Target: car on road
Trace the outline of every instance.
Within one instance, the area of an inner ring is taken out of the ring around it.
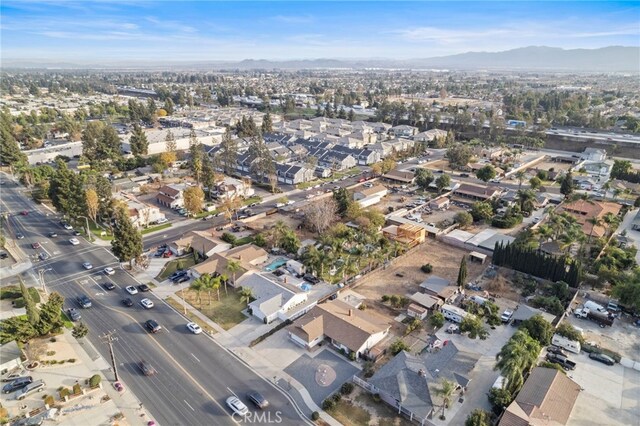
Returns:
[[[67,317],[71,319],[71,321],[77,321],[81,319],[81,314],[74,308],[68,308],[66,311],[66,313]]]
[[[9,254],[5,252],[1,252],[0,255],[0,259],[6,259],[10,256],[7,255]]]
[[[269,402],[268,401],[263,395],[256,391],[251,391],[246,394],[246,395],[249,400],[252,403],[258,408],[261,409],[265,409],[269,406]]]
[[[88,262],[85,262],[81,265],[87,270],[89,270],[93,268],[93,265],[92,264]]]
[[[150,319],[145,322],[145,326],[151,333],[155,333],[159,332],[162,328],[155,320]]]
[[[175,284],[179,284],[184,282],[189,281],[190,277],[189,276],[185,274],[173,280],[174,285]]]
[[[185,275],[187,275],[188,272],[185,270],[177,270],[168,277],[169,280],[173,280]]]
[[[51,239],[52,238],[58,237],[58,234],[55,232],[49,232],[48,235]]]
[[[103,270],[103,272],[107,275],[113,275],[115,274],[115,270],[113,268],[109,267],[108,267]]]
[[[31,244],[31,246],[33,249],[37,249],[41,248],[41,246],[39,242],[35,242]]]
[[[49,258],[49,255],[45,252],[40,252],[38,256],[40,260],[44,261],[45,260]]]
[[[20,377],[7,384],[3,386],[2,391],[6,394],[14,392],[23,388],[33,382],[33,379],[30,375],[25,377]]]
[[[106,282],[108,283],[104,283],[103,286],[106,290],[110,291],[115,289],[116,288],[115,284],[111,282]]]
[[[198,334],[202,333],[202,328],[197,324],[193,322],[190,322],[186,324],[186,327],[194,334]]]
[[[163,218],[161,218],[156,221],[158,224],[162,224],[168,222],[168,218],[167,220],[164,216]]]
[[[91,307],[92,305],[92,303],[89,298],[85,295],[78,295],[76,299],[77,302],[82,308],[87,309]]]
[[[122,304],[128,307],[134,306],[132,305],[135,303],[133,303],[132,299],[128,298],[126,298],[122,300]]]
[[[213,214],[212,214],[205,216],[201,219],[204,221],[210,220],[211,219],[215,217]]]
[[[593,352],[589,354],[589,358],[605,364],[611,366],[615,365],[615,360],[612,358],[604,354],[600,353]]]
[[[70,224],[66,223],[65,223],[62,225],[64,229],[68,230],[72,230],[73,228]]]
[[[149,299],[147,298],[145,298],[141,300],[140,303],[145,309],[150,309],[154,307],[154,303]]]
[[[249,207],[254,207],[258,205],[258,203],[252,203],[247,206]]]
[[[16,233],[15,235],[16,239],[20,240],[23,239],[24,239],[24,234],[20,233]]]
[[[236,414],[242,416],[249,414],[248,408],[240,399],[235,396],[230,396],[232,397],[227,398],[226,403],[229,408]]]
[[[125,288],[126,292],[132,295],[138,294],[138,291],[135,286],[128,286],[126,287]]]
[[[25,210],[21,212],[21,215],[25,216],[28,215],[28,211]]]
[[[75,236],[80,236],[81,234],[81,232],[76,230],[71,234]]]
[[[70,244],[76,246],[74,245],[79,245],[80,243],[78,239],[77,238],[73,238],[69,239],[69,241]]]
[[[140,292],[147,292],[151,290],[151,288],[146,284],[140,284],[142,285],[138,285],[137,287]]]
[[[45,386],[45,382],[43,380],[39,380],[29,384],[23,388],[16,396],[16,400],[21,400],[25,398],[29,395],[34,392],[42,392]]]
[[[157,372],[154,367],[150,365],[147,361],[141,360],[138,364],[139,367],[145,376],[152,376],[156,374],[157,374]]]

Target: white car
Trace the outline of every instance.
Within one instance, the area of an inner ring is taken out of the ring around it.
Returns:
[[[71,230],[74,228],[70,225],[65,223],[63,227],[65,227],[63,228],[67,230]]]
[[[147,298],[145,298],[141,300],[140,303],[145,309],[150,309],[154,307],[154,303],[149,299]]]
[[[193,322],[189,322],[186,326],[193,334],[198,334],[202,333],[202,328],[197,324]]]
[[[109,267],[108,267],[104,269],[104,273],[107,275],[113,275],[115,274],[115,270],[113,268]]]
[[[163,217],[163,218],[158,219],[157,222],[158,224],[162,224],[168,222],[168,219],[167,219]]]
[[[234,413],[235,414],[242,416],[249,414],[249,411],[247,406],[235,396],[230,396],[232,397],[227,398],[226,403],[231,409]]]
[[[136,287],[134,286],[128,286],[124,289],[131,295],[139,294],[138,293],[138,291]]]
[[[93,268],[93,265],[91,263],[87,262],[86,262],[81,265],[87,270],[89,270]]]
[[[71,238],[69,241],[70,244],[76,246],[74,245],[79,245],[80,243],[78,239],[76,238]]]

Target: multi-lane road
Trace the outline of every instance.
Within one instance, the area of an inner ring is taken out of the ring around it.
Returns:
[[[247,391],[258,390],[270,401],[271,419],[281,419],[281,424],[298,425],[308,423],[303,418],[290,398],[252,370],[206,335],[194,335],[186,327],[186,320],[150,292],[130,296],[124,291],[125,286],[141,284],[122,269],[107,247],[94,246],[79,236],[80,244],[72,245],[68,240],[74,236],[62,227],[55,216],[47,214],[21,193],[21,187],[4,176],[2,190],[2,210],[9,212],[10,232],[23,234],[24,238],[17,241],[21,249],[33,258],[34,266],[26,280],[38,283],[38,274],[41,270],[48,292],[55,291],[66,297],[66,307],[77,307],[90,330],[88,338],[105,360],[110,360],[108,348],[100,336],[114,331],[117,338],[113,345],[119,377],[130,389],[160,425],[221,425],[234,423],[231,412],[225,405],[226,398],[235,394],[250,406],[245,396]],[[145,377],[137,364],[143,360],[148,362],[158,371],[155,376]],[[80,309],[74,299],[81,294],[87,295],[93,301],[90,309]],[[143,325],[149,319],[155,319],[163,328],[157,334],[150,334]],[[144,297],[149,297],[156,305],[151,309],[144,309],[138,302]],[[131,297],[135,303],[131,308],[120,303],[124,297]],[[117,271],[109,277],[102,271],[108,265]],[[48,260],[37,260],[37,253],[48,252]],[[103,285],[112,282],[117,287],[109,292]],[[81,265],[85,262],[92,263],[93,269],[87,270]],[[31,245],[37,241],[42,249],[33,250]],[[58,237],[48,238],[48,232],[57,232]],[[107,376],[112,379],[112,373],[108,371]]]

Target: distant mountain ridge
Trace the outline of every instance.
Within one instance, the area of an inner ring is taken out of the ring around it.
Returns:
[[[318,59],[276,61],[263,59],[247,59],[240,61],[187,61],[177,62],[143,61],[133,62],[115,61],[108,63],[91,63],[47,62],[36,60],[3,59],[3,68],[60,68],[64,69],[83,68],[120,69],[235,69],[239,70],[270,69],[294,70],[301,69],[364,69],[371,68],[394,69],[465,69],[547,71],[616,72],[640,72],[640,47],[612,46],[595,49],[566,49],[542,46],[531,46],[498,52],[470,52],[446,56],[417,59],[400,60],[382,59],[360,59],[348,60],[324,58]]]

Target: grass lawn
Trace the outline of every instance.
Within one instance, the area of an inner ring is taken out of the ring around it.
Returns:
[[[240,246],[246,244],[252,243],[254,239],[253,236],[249,235],[250,236],[243,237],[236,240],[235,241],[233,244],[234,247]]]
[[[336,404],[334,408],[328,411],[330,415],[343,425],[346,426],[368,426],[371,419],[370,413],[360,407],[355,406],[345,399],[342,399]]]
[[[162,281],[166,279],[178,269],[178,265],[181,263],[183,269],[187,269],[195,265],[195,262],[192,255],[187,255],[187,256],[177,259],[172,260],[168,262],[160,273],[156,278],[157,280]]]
[[[163,224],[147,228],[142,230],[141,233],[142,235],[149,233],[156,231],[157,231],[171,227],[173,225],[170,223],[167,223]]]
[[[253,196],[243,200],[243,205],[247,205],[255,203],[259,203],[262,202],[262,198],[259,196]]]
[[[397,411],[384,402],[375,402],[372,395],[360,389],[358,394],[355,398],[362,406],[366,406],[368,411],[375,414],[379,421],[378,425],[383,426],[391,426],[395,425],[404,426],[410,426],[413,424],[402,416],[398,416]]]
[[[194,322],[200,326],[206,333],[214,334],[218,331],[210,327],[205,323],[197,316],[187,310],[186,316],[190,321]],[[179,312],[184,315],[184,307],[182,303],[168,296],[165,300],[166,302]]]
[[[63,319],[64,327],[68,329],[73,329],[74,325],[65,312],[63,312],[61,318]]]
[[[90,221],[89,224],[90,229],[92,234],[96,237],[106,241],[111,241],[114,237],[110,235],[101,235],[102,232],[109,232],[109,231],[99,227],[94,223]],[[84,230],[85,226],[82,226],[82,233]]]
[[[202,291],[200,295],[202,301],[198,301],[198,296],[196,292],[185,288],[184,294],[187,303],[200,310],[203,314],[226,330],[227,330],[238,324],[246,319],[246,316],[240,312],[246,308],[246,303],[240,301],[239,291],[230,287],[228,290],[228,295],[225,295],[224,287],[220,289],[220,301],[217,300],[217,296],[215,291],[211,291],[211,304],[209,304],[209,295],[207,291]],[[182,290],[175,293],[178,297],[182,297]]]

